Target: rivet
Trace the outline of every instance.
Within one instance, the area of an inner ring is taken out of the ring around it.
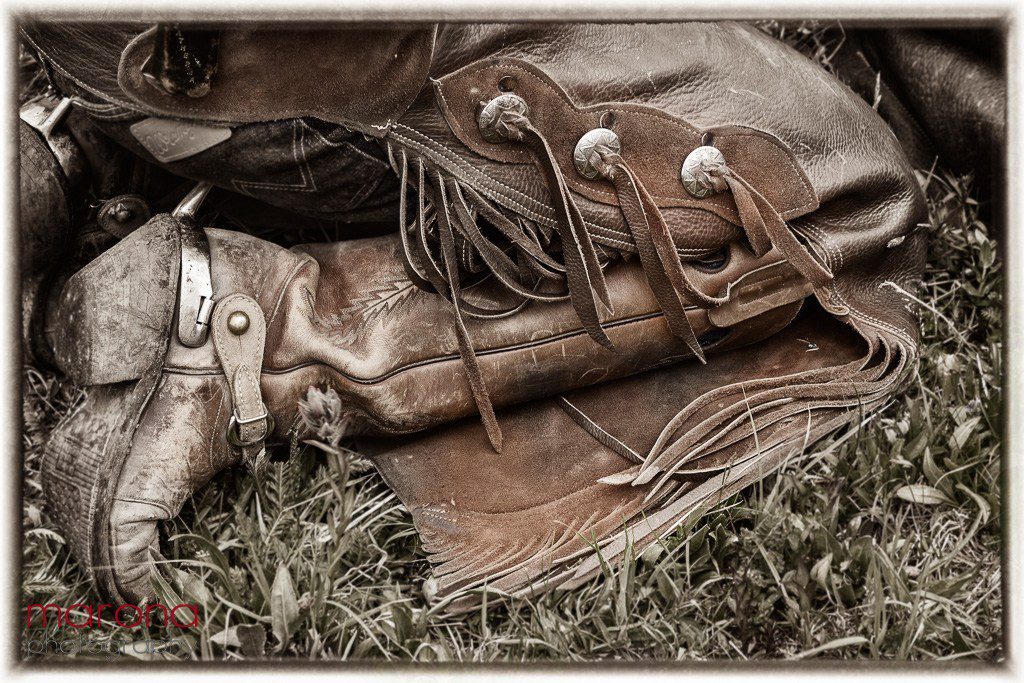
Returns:
[[[482,137],[487,141],[493,143],[507,142],[505,131],[499,131],[497,127],[502,114],[506,112],[512,112],[521,116],[528,116],[529,108],[525,100],[520,96],[510,93],[505,93],[489,101],[480,108],[477,117],[477,124]]]
[[[141,196],[128,194],[113,198],[104,203],[97,215],[97,223],[105,231],[119,238],[123,238],[149,220],[150,212],[147,203]]]
[[[240,336],[248,330],[250,325],[250,320],[247,314],[241,311],[235,311],[228,316],[227,323],[227,327],[230,332],[236,336]]]
[[[710,146],[700,146],[690,152],[684,161],[680,173],[682,182],[687,192],[695,198],[702,199],[715,194],[719,191],[708,171],[727,165],[723,154],[718,148]]]
[[[114,207],[112,212],[113,214],[113,219],[119,223],[125,223],[131,220],[134,216],[134,212],[122,202],[118,202]]]
[[[596,128],[584,134],[578,142],[575,148],[573,158],[576,169],[581,176],[592,180],[601,177],[599,171],[591,165],[589,160],[594,150],[599,144],[607,147],[616,154],[621,153],[621,143],[617,134],[606,128]]]

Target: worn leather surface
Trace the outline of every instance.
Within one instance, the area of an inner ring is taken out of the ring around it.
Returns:
[[[122,23],[30,22],[21,27],[23,34],[62,75],[98,99],[128,110],[151,115],[238,124],[313,116],[376,136],[404,111],[422,88],[431,62],[434,34],[433,26],[402,28],[340,26],[328,29],[286,28],[281,25],[223,30],[217,72],[208,96],[200,98],[169,95],[142,78],[142,66],[153,53],[153,31],[147,23]]]
[[[669,24],[445,25],[439,30],[432,77],[439,78],[480,60],[527,60],[554,81],[581,107],[606,103],[629,102],[654,107],[702,131],[725,125],[747,126],[776,138],[793,153],[825,211],[834,200],[851,214],[884,201],[908,207],[892,224],[902,224],[910,213],[921,209],[919,194],[900,148],[882,121],[863,102],[816,65],[752,27],[730,22]],[[528,165],[507,166],[479,157],[461,143],[440,115],[433,93],[424,93],[387,138],[400,146],[414,151],[503,205],[541,223],[553,223],[549,201],[538,171]],[[662,210],[683,255],[708,252],[740,236],[733,223],[711,212],[684,208]],[[577,201],[595,241],[613,248],[631,250],[630,240],[617,210],[582,198]],[[662,139],[652,135],[635,151],[638,156],[662,154]],[[572,148],[555,152],[571,158]],[[686,197],[680,181],[676,196]],[[867,184],[864,170],[872,169]]]
[[[946,165],[960,172],[974,172],[986,187],[999,172],[1006,127],[1006,87],[1001,65],[1001,37],[996,30],[980,36],[964,31],[893,30],[859,31],[864,51],[900,103],[906,108]]]
[[[512,91],[527,101],[530,122],[545,135],[595,243],[621,254],[635,249],[621,211],[589,196],[570,168],[574,140],[558,126],[572,127],[583,112],[650,107],[703,133],[729,125],[754,129],[792,154],[815,199],[813,207],[790,213],[788,224],[834,277],[813,290],[824,310],[849,326],[831,328],[819,315],[806,324],[824,341],[822,357],[810,357],[790,348],[769,362],[757,354],[779,352],[770,342],[691,372],[669,386],[659,383],[676,370],[648,375],[649,392],[634,384],[594,389],[589,407],[581,410],[602,439],[585,440],[550,403],[519,409],[508,428],[508,459],[452,474],[482,453],[467,425],[384,447],[375,462],[413,512],[445,597],[483,584],[521,595],[576,584],[601,568],[589,544],[600,543],[605,561],[625,551],[627,537],[642,547],[736,489],[773,471],[791,451],[879,405],[908,377],[916,359],[916,318],[907,294],[916,291],[923,264],[923,237],[915,231],[924,209],[922,194],[899,142],[882,119],[860,98],[818,66],[751,27],[725,22],[658,25],[502,25],[442,26],[433,73],[441,99],[425,92],[385,140],[398,169],[421,163],[482,194],[509,215],[554,228],[553,194],[532,159],[473,138],[473,102],[497,97],[503,77],[516,76]],[[714,210],[712,201],[687,207],[682,184],[662,171],[650,182],[664,199],[674,181],[678,207],[663,199],[659,204],[683,263],[709,250],[744,239],[736,215]],[[657,126],[644,127],[625,124],[622,157],[638,168],[666,168],[683,155]],[[729,157],[749,160],[763,172],[750,182],[781,211],[795,181],[768,155],[751,149],[730,151]],[[445,79],[465,73],[486,74],[477,81],[468,78],[451,105],[444,91]],[[507,476],[531,482],[510,498],[489,485]],[[558,89],[523,86],[523,61]],[[624,405],[641,405],[654,416],[618,423]],[[626,463],[611,441],[628,444]],[[452,607],[474,603],[460,597]]]
[[[682,190],[679,174],[682,161],[709,134],[737,171],[764,190],[764,195],[786,219],[815,210],[818,201],[806,178],[787,147],[756,129],[724,125],[700,132],[684,120],[673,118],[659,108],[619,102],[591,104],[581,110],[553,79],[529,62],[503,57],[478,61],[435,81],[436,96],[449,126],[463,144],[479,155],[503,163],[530,164],[530,153],[521,146],[485,141],[477,126],[477,113],[480,103],[501,94],[502,79],[515,78],[514,92],[532,105],[530,118],[556,150],[572,150],[583,135],[607,122],[619,137],[626,158],[660,207],[682,206],[701,207],[736,222],[739,218],[728,194],[717,194],[700,201]],[[618,205],[616,194],[603,179],[587,180],[576,171],[571,154],[556,157],[568,184],[577,192],[596,202]]]
[[[438,579],[438,600],[446,600],[450,611],[466,610],[479,602],[479,595],[464,592],[482,587],[513,594],[525,595],[567,586],[589,578],[600,570],[593,544],[602,546],[602,562],[615,565],[623,548],[618,542],[628,530],[635,556],[687,518],[727,498],[733,491],[772,472],[781,460],[799,455],[822,433],[863,417],[879,400],[852,396],[831,403],[802,401],[799,386],[792,391],[800,408],[780,417],[757,411],[758,390],[751,380],[831,371],[864,358],[868,347],[856,333],[813,306],[784,331],[752,347],[713,356],[705,367],[690,360],[667,368],[500,412],[511,446],[500,458],[489,457],[479,446],[471,422],[449,426],[412,439],[361,439],[360,444],[412,514]],[[658,497],[654,482],[630,486],[629,475],[656,445],[663,428],[687,405],[731,388],[734,401],[750,400],[752,408],[740,422],[758,421],[757,437],[734,428],[733,436],[692,457],[676,471],[675,493]],[[609,481],[625,473],[626,481]],[[735,389],[746,385],[746,396]]]
[[[71,277],[48,307],[45,333],[58,366],[75,381],[84,386],[100,385],[139,380],[153,365],[161,363],[166,347],[166,331],[177,295],[176,286],[178,274],[178,229],[174,220],[165,215],[155,219],[134,234],[133,239],[120,242],[101,258],[95,260]]]
[[[267,319],[257,391],[277,424],[270,441],[287,442],[305,428],[297,409],[310,387],[342,395],[349,434],[402,434],[474,414],[475,409],[450,323],[451,308],[442,298],[411,286],[401,265],[397,236],[306,246],[291,251],[240,233],[209,229],[214,297],[223,304],[214,318],[218,326],[230,316],[232,299],[254,303]],[[230,386],[257,340],[229,353],[220,333],[198,348],[187,348],[172,338],[160,365],[159,378],[137,419],[122,466],[105,473],[116,481],[109,503],[112,571],[102,585],[116,585],[115,594],[138,599],[148,594],[150,551],[158,552],[155,523],[177,514],[188,495],[218,471],[239,462],[243,452],[230,446],[224,436],[240,390],[245,391],[245,411],[258,399],[246,384]],[[670,333],[636,262],[614,264],[608,274],[616,312],[606,320],[618,350],[597,349],[580,328],[568,302],[527,308],[511,318],[470,321],[469,328],[495,405],[503,405],[628,375],[685,357],[690,352]],[[141,248],[151,261],[175,264],[173,220],[160,215],[91,265],[74,283],[96,320],[105,320],[104,300],[117,312],[128,301],[133,311],[139,308],[138,293],[149,291],[156,279],[141,283],[129,277],[103,275],[137,263]],[[85,381],[107,385],[114,400],[136,386],[137,375],[150,376],[146,367],[124,364],[118,335],[107,335],[105,345],[93,344],[85,358],[71,357],[67,369],[79,371]],[[801,305],[798,300],[734,325],[729,334],[713,336],[708,352],[751,343],[785,326]],[[724,268],[702,280],[710,293],[728,291],[729,283],[769,263],[782,263],[777,254],[757,260],[738,245]],[[64,461],[73,442],[106,454],[81,423],[98,420],[90,408],[68,419],[52,440],[50,459]],[[157,348],[167,343],[169,326],[139,327],[139,339]],[[714,329],[703,310],[692,308],[693,324],[701,334]],[[174,301],[151,300],[169,317]],[[482,285],[476,295],[481,303],[494,300]],[[88,491],[97,483],[78,481],[76,487]],[[104,523],[98,512],[89,518],[95,526]],[[97,439],[106,439],[104,430],[94,430]],[[156,289],[175,291],[167,282]],[[476,437],[486,444],[482,427]]]
[[[590,529],[612,557],[623,549],[618,519],[650,516],[640,540],[653,538],[724,494],[774,470],[798,436],[813,439],[851,419],[851,406],[873,407],[885,401],[907,377],[916,359],[916,317],[910,301],[923,268],[923,236],[914,230],[924,208],[921,192],[896,137],[872,109],[839,81],[785,46],[750,27],[727,22],[674,24],[446,25],[439,30],[430,76],[438,83],[466,67],[527,62],[560,90],[537,91],[531,105],[551,153],[547,170],[506,152],[483,154],[464,121],[468,104],[445,111],[434,82],[426,83],[413,105],[385,132],[381,144],[413,206],[428,193],[414,169],[427,168],[438,189],[414,221],[427,246],[425,261],[450,209],[441,190],[470,197],[455,247],[460,267],[472,274],[462,292],[413,285],[400,236],[311,245],[289,251],[255,238],[209,229],[215,298],[243,295],[259,306],[267,322],[259,391],[275,419],[274,439],[285,440],[307,427],[297,407],[310,391],[337,395],[346,434],[407,435],[475,414],[480,401],[471,388],[456,311],[444,295],[459,294],[463,303],[512,314],[486,319],[466,317],[465,330],[493,404],[500,407],[610,381],[687,359],[692,352],[669,328],[649,280],[635,258],[634,227],[660,217],[695,291],[684,303],[684,318],[710,355],[756,342],[786,327],[801,304],[799,296],[737,323],[726,337],[712,322],[725,307],[708,302],[760,266],[778,262],[795,267],[773,242],[759,260],[752,253],[755,222],[772,218],[826,275],[809,290],[834,320],[820,362],[768,344],[763,355],[735,355],[707,374],[708,384],[683,374],[695,393],[679,395],[659,372],[651,385],[668,401],[628,433],[617,429],[608,408],[615,400],[639,406],[658,400],[638,384],[635,399],[619,388],[578,409],[637,455],[628,469],[579,469],[579,483],[595,475],[616,491],[591,484],[566,497],[559,481],[533,493],[572,500],[552,518],[584,512],[603,523]],[[567,179],[562,197],[578,208],[586,232],[601,249],[609,306],[596,309],[612,350],[589,337],[571,300],[521,304],[479,266],[464,219],[489,239],[499,224],[519,230],[556,258],[566,242],[553,237],[558,215],[550,178],[571,177],[571,149],[545,103],[568,119],[606,108],[633,114],[654,109],[674,125],[699,132],[684,140],[692,146],[717,130],[749,189],[746,215],[723,198],[692,203],[665,170],[682,163],[679,139],[666,144],[662,127],[644,128],[625,118],[623,161],[658,192],[657,206],[630,225],[617,203]],[[224,439],[233,400],[213,342],[192,350],[171,340],[161,366],[136,421],[130,447],[118,449],[108,513],[88,518],[114,535],[104,547],[89,543],[96,558],[105,555],[113,593],[134,598],[149,595],[150,554],[157,550],[156,521],[175,515],[190,492],[243,455]],[[396,470],[385,474],[410,502],[428,504],[417,521],[439,566],[451,570],[450,590],[508,575],[508,590],[536,591],[547,585],[570,585],[596,571],[595,561],[566,534],[555,556],[539,554],[536,540],[550,533],[544,512],[518,517],[516,554],[491,564],[477,545],[497,533],[484,519],[440,542],[423,515],[436,513],[432,490],[449,472],[405,474]],[[433,438],[479,457],[489,442],[479,423]],[[517,417],[510,426],[513,467],[536,443]],[[324,190],[302,174],[302,184],[288,189],[297,206],[321,202]],[[213,174],[252,168],[250,163],[220,166],[216,147],[193,158]],[[724,249],[729,255],[720,271],[705,274],[694,260]],[[91,417],[83,413],[61,428],[98,451],[81,425]],[[548,584],[540,563],[582,561]],[[771,300],[771,278],[753,280],[747,298]],[[282,132],[281,123],[256,122],[238,131]],[[56,453],[68,453],[72,440],[58,435]],[[294,150],[283,166],[302,167]],[[290,121],[304,136],[309,120]],[[278,143],[263,160],[283,157]],[[824,329],[820,310],[809,330]],[[252,154],[253,146],[221,149]],[[598,489],[609,494],[580,503]],[[446,564],[478,553],[474,562]],[[635,497],[646,486],[651,499]]]
[[[52,266],[53,259],[61,255],[60,244],[70,239],[73,208],[73,199],[67,178],[58,161],[39,133],[22,121],[18,121],[19,145],[19,219],[22,269],[33,276]]]
[[[774,137],[791,151],[818,199],[818,209],[788,222],[834,276],[833,283],[814,292],[824,307],[837,315],[851,317],[868,336],[896,334],[910,340],[917,336],[914,316],[900,290],[913,291],[923,264],[923,241],[912,233],[925,208],[922,195],[900,144],[882,119],[864,101],[820,67],[750,26],[726,22],[643,25],[445,25],[439,31],[432,75],[436,79],[480,60],[526,60],[554,80],[580,108],[607,102],[629,102],[655,107],[703,131],[725,125],[747,126]],[[394,159],[402,151],[479,192],[508,213],[549,227],[555,224],[550,196],[535,165],[500,163],[477,154],[461,143],[446,121],[433,93],[424,93],[388,136]],[[743,238],[738,226],[712,211],[670,206],[661,211],[684,261]],[[580,196],[574,197],[595,243],[624,253],[635,248],[618,209]],[[663,145],[653,137],[641,146],[643,154],[659,154]],[[571,155],[571,149],[559,149],[554,155]]]
[[[412,432],[474,413],[450,320],[452,313],[445,299],[412,287],[401,264],[397,236],[304,246],[289,251],[266,242],[224,231],[210,230],[215,299],[240,291],[258,302],[268,318],[262,380],[272,401],[284,389],[298,397],[310,386],[332,386],[343,391],[364,431],[391,433]],[[514,316],[492,320],[469,320],[467,326],[496,405],[506,404],[631,373],[687,355],[684,347],[668,333],[652,296],[636,263],[623,263],[609,270],[615,312],[605,319],[618,350],[597,349],[582,332],[568,302],[530,306]],[[212,343],[193,350],[172,342],[164,364],[165,374],[223,374]],[[706,278],[708,290],[717,292],[752,268],[779,260],[776,255],[761,262],[738,253],[722,271]],[[711,329],[704,311],[694,308],[690,312],[701,331]],[[278,432],[286,432],[291,420],[278,420]],[[482,301],[490,295],[480,286]]]
[[[880,29],[848,31],[832,61],[837,75],[856,92],[875,106],[892,128],[915,167],[929,170],[935,165],[973,176],[983,216],[1000,231],[1004,196],[1006,120],[1006,82],[1003,50],[1005,35],[998,29],[964,29],[943,30]]]
[[[48,510],[86,571],[105,595],[118,596],[111,555],[111,534],[118,531],[110,522],[118,476],[132,450],[140,419],[146,414],[170,341],[178,279],[179,224],[168,216],[159,216],[70,278],[49,309],[45,334],[50,341],[59,367],[86,387],[84,400],[60,422],[48,439],[40,477]]]
[[[329,29],[263,27],[250,30],[229,29],[221,32],[217,72],[208,94],[200,98],[179,97],[155,87],[143,77],[142,66],[152,54],[152,30],[137,36],[122,52],[117,79],[124,93],[143,108],[165,116],[234,123],[281,120],[310,116],[378,137],[407,109],[424,83],[431,61],[435,31],[431,26],[416,29],[338,27]]]

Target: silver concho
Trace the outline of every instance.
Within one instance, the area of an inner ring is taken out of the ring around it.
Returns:
[[[477,124],[482,137],[487,141],[493,143],[507,142],[507,138],[498,131],[496,127],[502,113],[506,111],[512,111],[523,116],[528,116],[529,108],[523,97],[510,93],[505,93],[489,101],[480,108],[477,117]]]
[[[681,179],[685,189],[692,196],[699,199],[708,197],[718,192],[712,179],[708,174],[708,169],[725,166],[726,162],[724,156],[720,150],[711,146],[701,146],[690,152],[683,163],[681,171]]]
[[[606,128],[596,128],[584,134],[577,143],[573,156],[576,169],[582,177],[593,180],[599,178],[601,174],[590,164],[589,159],[597,145],[604,145],[618,155],[621,151],[621,143],[617,134]]]

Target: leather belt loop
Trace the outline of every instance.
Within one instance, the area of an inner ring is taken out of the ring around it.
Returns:
[[[264,313],[254,299],[237,293],[222,298],[214,307],[211,328],[215,350],[228,382],[230,393],[232,414],[227,426],[226,437],[229,443],[241,451],[243,462],[256,477],[261,475],[267,460],[265,441],[274,429],[274,423],[262,398],[260,381],[266,338],[266,325]]]

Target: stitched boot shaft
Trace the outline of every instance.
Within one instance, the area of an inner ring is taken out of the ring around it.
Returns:
[[[265,445],[310,436],[298,407],[310,390],[337,393],[345,410],[345,435],[411,433],[474,414],[476,408],[451,322],[452,306],[441,296],[418,289],[406,278],[398,236],[285,249],[247,235],[212,229],[204,231],[209,247],[213,305],[206,339],[195,346],[185,345],[179,331],[190,310],[179,290],[182,249],[196,229],[161,214],[70,279],[52,310],[47,336],[62,369],[87,389],[87,400],[59,426],[49,442],[43,481],[49,509],[106,594],[139,601],[151,596],[151,558],[158,556],[157,522],[176,516],[189,495],[221,470],[240,463],[257,472],[266,458]],[[505,405],[621,377],[687,357],[691,352],[672,335],[637,263],[617,263],[606,272],[615,312],[604,320],[617,351],[600,348],[584,333],[568,301],[528,306],[511,316],[467,323],[494,404]],[[731,292],[733,317],[720,326],[697,306],[687,307],[692,323],[712,352],[755,342],[784,327],[798,311],[807,286],[775,252],[758,259],[738,245],[724,269],[701,277],[708,296]],[[485,281],[466,291],[480,307],[501,307],[503,292]],[[748,296],[772,287],[782,297],[766,308]],[[474,432],[479,448],[489,443],[479,424]]]

